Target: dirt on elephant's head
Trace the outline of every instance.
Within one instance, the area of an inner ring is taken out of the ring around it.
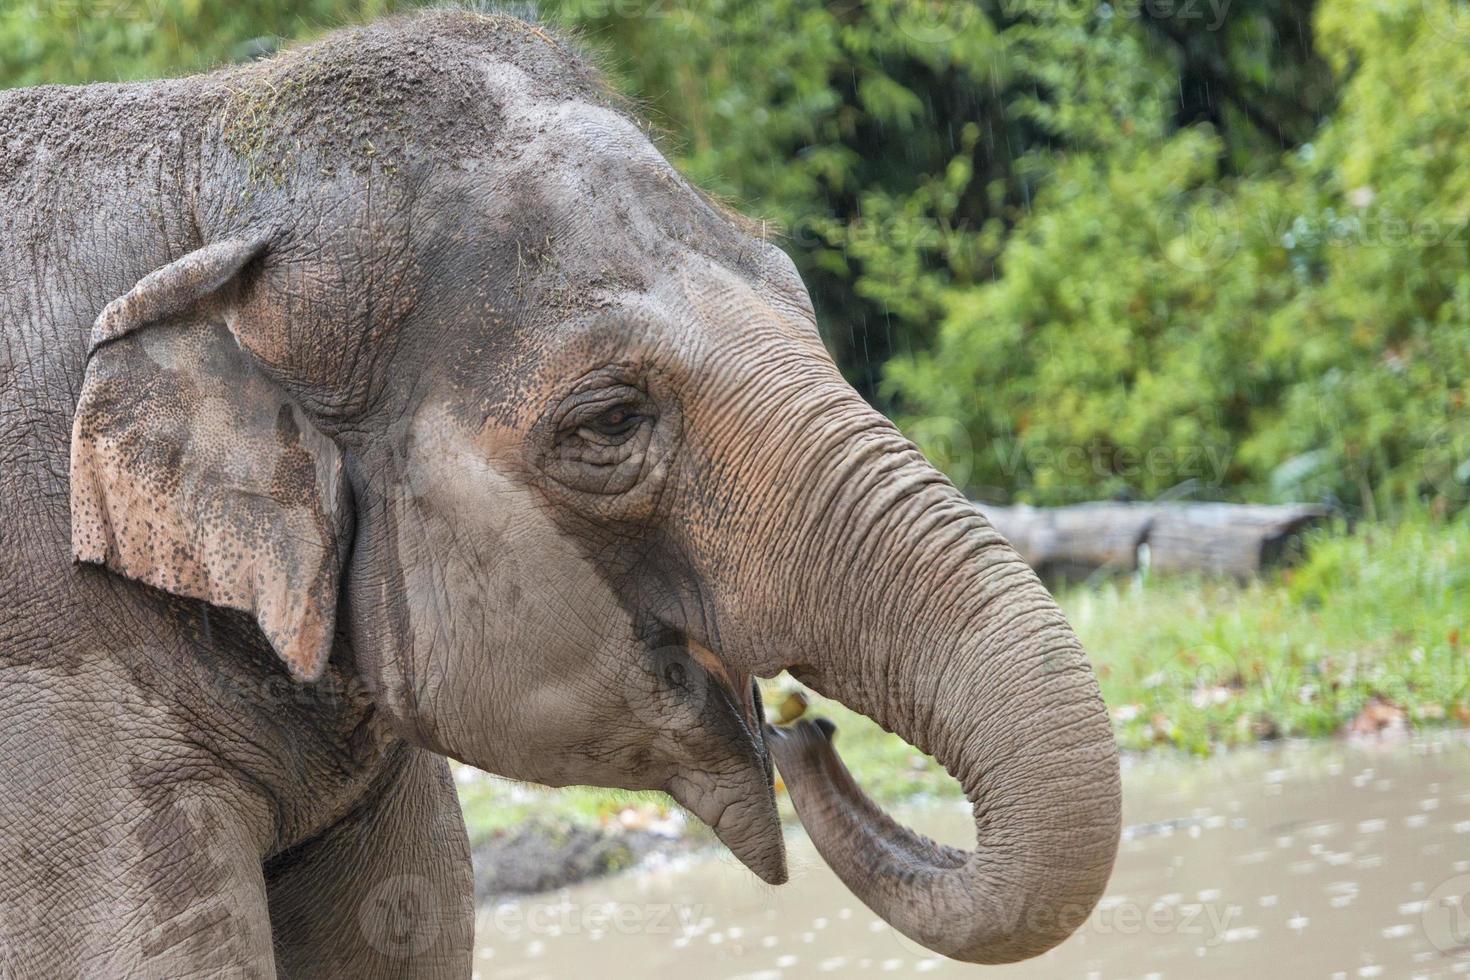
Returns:
[[[530,78],[538,96],[552,101],[577,100],[613,106],[620,103],[588,59],[542,27],[510,16],[453,11],[436,11],[336,32],[317,42],[289,49],[265,61],[227,71],[218,77],[225,93],[218,118],[224,143],[245,161],[250,180],[283,185],[293,172],[310,166],[309,175],[331,176],[339,168],[395,176],[411,160],[456,161],[493,147],[502,128],[502,110],[480,81],[488,62],[510,63]]]

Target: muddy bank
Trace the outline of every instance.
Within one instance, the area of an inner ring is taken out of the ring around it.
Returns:
[[[688,854],[711,845],[708,839],[697,839],[691,833],[673,833],[621,828],[591,828],[547,820],[534,820],[472,844],[476,902],[481,905],[499,898],[546,892],[632,869],[654,854],[661,859]]]

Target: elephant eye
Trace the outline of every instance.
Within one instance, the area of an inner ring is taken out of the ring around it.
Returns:
[[[665,681],[672,687],[683,688],[687,683],[687,672],[683,664],[676,662],[671,662],[664,667],[663,673]]]
[[[664,421],[658,404],[641,385],[622,377],[607,377],[605,372],[589,376],[555,406],[539,425],[535,440],[541,467],[556,481],[574,491],[595,495],[603,500],[626,493],[639,484],[646,474],[650,450],[665,445],[671,428]]]
[[[618,405],[604,411],[582,424],[583,436],[593,440],[614,444],[627,438],[643,424],[647,417],[639,412],[631,405]]]

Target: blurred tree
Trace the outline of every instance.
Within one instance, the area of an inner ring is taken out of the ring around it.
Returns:
[[[1178,78],[1178,103],[1172,119],[1178,128],[1208,123],[1224,140],[1229,168],[1249,171],[1263,161],[1272,166],[1280,151],[1306,142],[1334,106],[1336,84],[1332,71],[1316,48],[1312,16],[1318,0],[1182,0],[1162,3],[1139,0],[1139,22],[1146,31],[1164,43]]]
[[[1365,0],[1325,0],[1319,20],[1324,53],[1345,82],[1340,110],[1307,142],[1267,172],[1235,179],[1221,174],[1223,144],[1208,126],[1187,128],[1165,141],[1135,139],[1101,155],[1075,154],[1055,173],[1030,214],[1005,241],[999,280],[948,292],[944,323],[933,351],[890,363],[889,383],[909,408],[908,426],[959,478],[988,493],[1048,502],[1126,492],[1153,496],[1190,480],[1239,494],[1269,497],[1337,497],[1369,515],[1411,499],[1454,510],[1470,502],[1470,169],[1461,149],[1470,138],[1470,21],[1450,0],[1427,0],[1423,9],[1384,8]]]

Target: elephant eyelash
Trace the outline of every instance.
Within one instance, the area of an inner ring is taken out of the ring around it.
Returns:
[[[576,432],[586,440],[595,442],[605,440],[609,442],[620,442],[629,437],[648,420],[648,416],[638,411],[635,406],[621,405],[606,410],[580,426]]]
[[[619,387],[587,393],[585,398],[565,413],[561,424],[562,434],[559,441],[565,444],[581,443],[590,448],[612,448],[622,445],[654,419],[646,394],[630,386]]]

